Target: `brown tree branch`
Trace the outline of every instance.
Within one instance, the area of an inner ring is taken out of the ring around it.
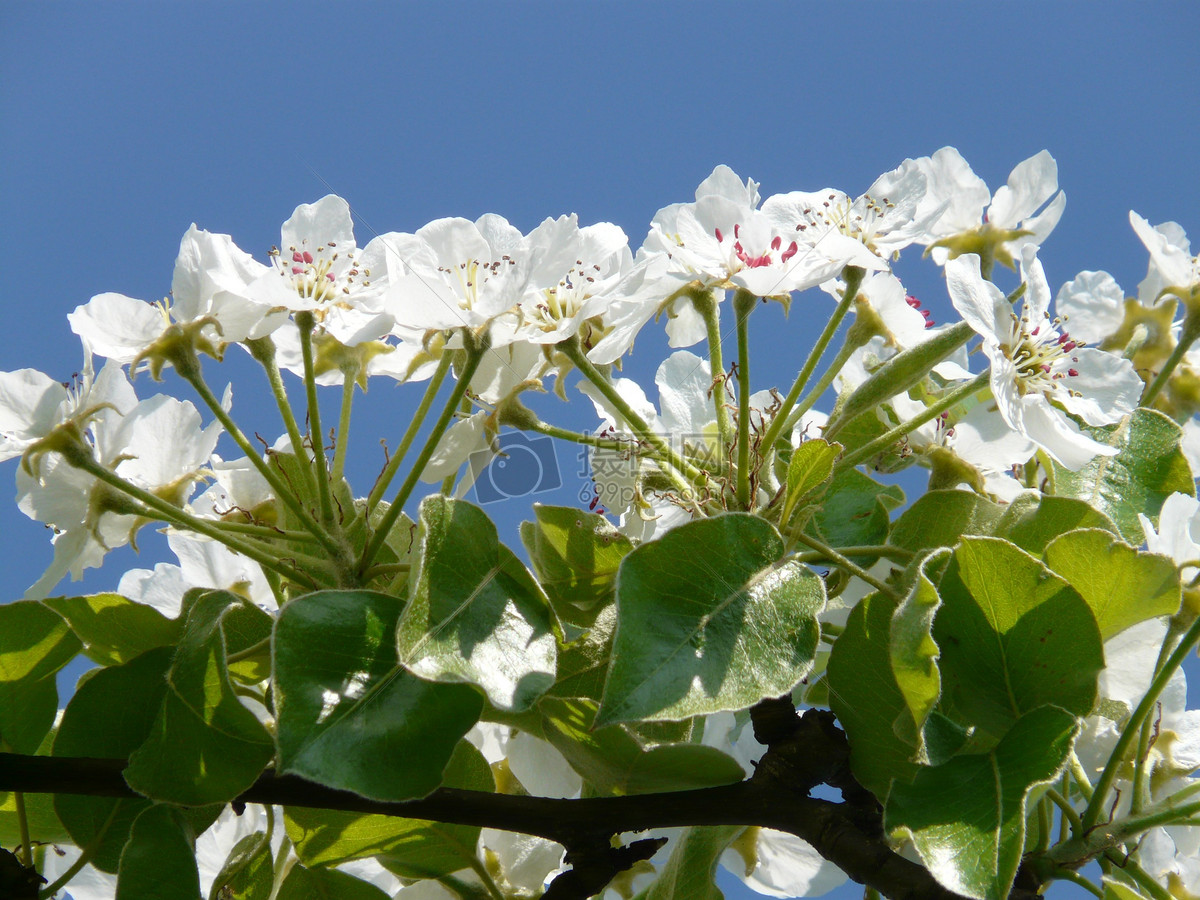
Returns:
[[[827,711],[811,710],[798,717],[787,700],[757,706],[752,714],[757,737],[769,746],[751,779],[732,785],[674,792],[604,798],[556,799],[441,788],[420,799],[384,803],[268,770],[232,803],[294,806],[377,814],[491,828],[534,835],[563,844],[586,865],[587,870],[563,883],[562,892],[577,881],[593,880],[600,868],[631,864],[649,846],[639,841],[616,856],[601,859],[587,848],[607,847],[611,835],[665,827],[719,825],[761,826],[788,832],[806,841],[858,883],[868,884],[892,900],[963,900],[937,883],[926,869],[894,852],[885,840],[878,803],[850,775],[845,737]],[[26,756],[0,753],[0,790],[137,798],[122,776],[126,760]],[[843,803],[809,797],[808,791],[822,782],[842,790]],[[1037,893],[1016,887],[1009,900],[1032,900]]]

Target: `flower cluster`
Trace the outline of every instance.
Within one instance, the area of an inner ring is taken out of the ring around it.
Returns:
[[[0,460],[16,459],[19,508],[53,529],[54,561],[25,597],[37,602],[158,522],[177,561],[124,572],[116,592],[181,624],[206,590],[228,592],[273,626],[295,600],[329,588],[403,599],[396,669],[436,684],[466,682],[482,689],[495,722],[478,715],[456,735],[500,793],[574,798],[595,791],[593,749],[565,751],[566,737],[528,727],[535,684],[559,678],[548,698],[569,706],[574,739],[616,727],[631,758],[667,745],[703,747],[745,769],[764,751],[732,700],[647,717],[672,734],[599,724],[616,668],[586,695],[559,686],[601,676],[623,638],[613,604],[588,594],[617,577],[597,561],[610,548],[641,551],[673,532],[730,513],[764,520],[787,553],[748,580],[741,599],[800,566],[825,566],[812,615],[813,635],[835,644],[866,595],[911,603],[927,563],[969,531],[928,546],[889,536],[890,512],[901,499],[871,476],[919,465],[930,469],[929,489],[974,502],[972,525],[1025,520],[1043,496],[1121,454],[1135,415],[1175,431],[1188,485],[1200,464],[1200,269],[1181,226],[1129,217],[1150,255],[1149,272],[1132,298],[1106,272],[1081,272],[1055,294],[1038,254],[1065,209],[1054,160],[1045,151],[1023,162],[993,193],[952,147],[885,172],[859,196],[832,188],[761,196],[758,184],[718,165],[689,201],[659,209],[636,252],[621,227],[559,215],[524,233],[499,215],[439,219],[410,232],[381,233],[359,249],[348,202],[331,195],[296,209],[263,259],[194,224],[182,238],[168,299],[153,302],[102,292],[67,317],[83,344],[84,366],[66,385],[32,368],[0,373]],[[1200,758],[1200,721],[1186,707],[1182,674],[1160,677],[1152,661],[1192,624],[1182,612],[1166,611],[1106,637],[1100,701],[1071,750],[1079,794],[1063,789],[1061,817],[1095,825],[1091,788],[1121,797],[1108,815],[1130,816],[1191,792]],[[419,481],[440,483],[443,497],[461,497],[496,453],[503,428],[576,443],[589,455],[591,483],[595,547],[572,557],[572,534],[562,538],[560,572],[545,561],[557,535],[527,537],[537,579],[483,527],[472,532],[472,553],[496,561],[459,607],[435,622],[436,577],[468,578],[468,563],[435,559],[441,541],[466,519],[405,511]],[[341,868],[394,897],[535,896],[566,867],[562,847],[550,840],[484,828],[458,876],[423,881],[364,850]],[[822,893],[845,876],[800,837],[764,828],[733,834],[715,856],[760,893],[780,897]],[[353,490],[345,466],[354,393],[378,377],[423,386],[423,398],[366,492]],[[748,319],[765,300],[818,305],[828,322],[790,386],[751,388]],[[1147,514],[1070,519],[1129,538],[1137,529],[1183,587],[1184,609],[1196,606],[1200,513],[1182,492]],[[263,367],[284,427],[270,447],[234,419],[231,388],[218,395],[205,380],[203,356],[219,362],[235,344]],[[256,833],[286,865],[299,828],[269,807],[249,818],[226,814],[197,842],[203,891],[219,890],[226,856]],[[1142,863],[1151,876],[1200,892],[1195,824],[1148,828]],[[221,663],[243,664],[238,701],[271,735],[284,730],[265,636]],[[913,247],[934,260],[960,322],[937,324],[896,274],[895,262]],[[642,329],[662,320],[673,353],[656,368],[657,404],[633,378],[616,374]],[[574,375],[600,423],[580,432],[541,420],[531,395],[551,389],[565,400]],[[439,643],[466,606],[503,587],[492,628],[522,638],[507,645],[490,633],[464,636],[447,663]],[[808,666],[791,681],[798,702],[833,704],[823,669],[830,655],[814,636]],[[1146,697],[1158,704],[1135,766],[1120,768],[1124,724]],[[372,676],[370,665],[319,691],[321,725]],[[139,372],[159,381],[170,368],[194,391],[198,406],[162,393],[140,399],[133,386]],[[110,896],[116,875],[86,865],[70,888],[77,900]],[[983,727],[953,735],[949,718],[939,739],[989,754],[1003,741]],[[402,635],[419,602],[429,604],[429,632],[407,646]],[[903,824],[888,835],[929,864],[919,828]],[[337,428],[321,425],[320,387],[341,390]],[[557,673],[513,659],[536,645],[558,661]],[[625,877],[623,897],[651,880],[655,867],[644,863]],[[289,399],[283,372],[297,376],[305,394],[302,416]],[[1050,551],[1012,526],[1003,536],[1034,554]],[[676,691],[718,694],[700,673]],[[914,745],[924,767],[941,751],[922,736]],[[703,638],[667,655],[704,658]],[[1011,291],[997,286],[996,263],[1013,271]],[[615,795],[629,789],[628,773],[602,784]],[[502,703],[486,671],[507,677]],[[446,383],[453,385],[439,417],[431,413]],[[844,323],[841,347],[824,359]],[[560,599],[563,581],[581,594]]]

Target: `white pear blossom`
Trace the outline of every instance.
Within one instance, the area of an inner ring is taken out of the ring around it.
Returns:
[[[1115,455],[1116,449],[1085,436],[1067,414],[1077,415],[1092,426],[1116,423],[1138,404],[1142,383],[1129,361],[1101,351],[1079,346],[1049,316],[1050,292],[1033,246],[1023,251],[1022,268],[1027,287],[1022,314],[1018,317],[1001,291],[980,275],[979,258],[971,253],[946,263],[947,284],[954,306],[983,338],[983,349],[991,364],[991,389],[1000,414],[1009,427],[1027,437],[1068,469],[1077,470],[1097,455]]]
[[[1053,230],[1061,217],[1066,201],[1065,193],[1058,190],[1057,165],[1052,156],[1044,150],[1018,164],[1012,171],[1006,184],[991,194],[985,182],[977,176],[955,148],[946,146],[929,157],[919,158],[916,162],[926,177],[928,190],[920,213],[941,206],[943,211],[929,226],[919,242],[928,245],[935,261],[940,264],[962,253],[978,253],[990,246],[996,260],[1011,265],[1027,245],[1039,246]]]
[[[1150,254],[1150,269],[1146,279],[1139,287],[1139,299],[1148,304],[1157,301],[1161,292],[1166,290],[1186,296],[1200,284],[1200,259],[1192,254],[1186,232],[1177,223],[1169,222],[1154,226],[1135,212],[1131,211],[1129,217],[1131,226]]]
[[[25,369],[0,373],[0,461],[20,456],[64,423],[73,421],[94,429],[103,428],[103,422],[127,413],[138,402],[133,388],[118,363],[107,363],[98,376],[94,372],[90,349],[85,343],[83,369],[72,382],[62,383],[37,370]]]
[[[606,315],[614,299],[622,296],[615,290],[632,268],[634,259],[625,234],[616,224],[600,223],[579,228],[577,216],[570,215],[544,221],[525,237],[525,250],[529,258],[529,269],[524,291],[514,310],[505,316],[493,333],[493,346],[519,339],[538,344],[554,344],[578,334],[584,350],[590,350],[604,336]],[[495,334],[512,331],[498,341]]]
[[[99,565],[108,550],[127,544],[142,521],[126,511],[121,496],[83,469],[73,467],[59,454],[51,453],[40,459],[32,474],[24,468],[18,470],[18,505],[27,516],[55,527],[53,563],[26,595],[30,599],[42,599],[66,573],[80,579],[83,569]],[[218,422],[203,428],[194,405],[162,394],[140,402],[122,417],[103,409],[91,423],[96,462],[140,488],[182,505],[213,451],[221,430]]]
[[[793,233],[828,259],[842,258],[845,264],[871,269],[886,268],[886,262],[927,232],[931,224],[941,215],[948,203],[926,203],[927,179],[917,161],[907,159],[899,167],[880,176],[863,195],[853,199],[841,190],[829,188],[813,192],[797,191],[770,196],[762,205],[762,211],[784,233]]]
[[[1063,321],[1077,338],[1090,344],[1097,344],[1116,332],[1124,321],[1125,292],[1109,273],[1101,271],[1083,271],[1070,281],[1063,284],[1056,296],[1055,307]]]
[[[848,261],[876,268],[885,266],[859,242],[839,236],[812,242],[791,223],[784,225],[759,208],[758,184],[748,179],[744,184],[728,166],[719,166],[697,187],[695,203],[674,204],[658,211],[638,257],[662,256],[669,260],[669,271],[682,284],[696,280],[702,289],[743,289],[759,297],[780,296],[815,286],[841,272]],[[705,337],[704,321],[689,301],[674,304],[667,327],[672,347],[690,346]]]
[[[392,275],[385,303],[398,325],[417,330],[480,329],[499,315],[515,308],[524,295],[530,265],[525,237],[502,216],[487,213],[475,222],[460,218],[437,219],[412,234],[391,233],[381,236]]]
[[[67,316],[72,328],[100,355],[126,365],[144,354],[172,324],[201,326],[201,334],[213,347],[265,336],[286,322],[286,313],[274,310],[250,286],[272,270],[236,246],[229,235],[209,233],[192,224],[182,239],[174,270],[170,303],[148,303],[115,293],[99,294]]]

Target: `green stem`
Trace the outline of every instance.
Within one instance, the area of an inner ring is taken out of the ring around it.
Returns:
[[[291,444],[292,451],[299,458],[303,458],[305,445],[282,379],[281,373],[277,363],[275,346],[270,336],[260,339],[246,342],[252,355],[264,368],[275,400]],[[308,466],[302,466],[302,470],[310,491],[316,493],[317,487],[312,471]]]
[[[524,426],[521,430],[528,430],[554,438],[592,447],[619,452],[631,452],[635,446],[631,441],[627,441],[599,438],[591,434],[572,431],[540,421]]]
[[[372,511],[382,499],[426,417],[446,376],[450,370],[453,356],[453,352],[444,350],[436,370],[400,442],[368,496],[367,504],[368,512]]]
[[[277,605],[280,609],[285,605],[286,599],[279,576],[276,572],[264,568],[263,573]]]
[[[1051,809],[1052,803],[1048,797],[1044,796],[1038,801],[1037,807],[1039,830],[1038,840],[1034,852],[1045,852],[1050,844],[1052,825],[1052,813]]]
[[[71,462],[106,484],[138,500],[168,523],[197,532],[218,542],[291,580],[308,583],[311,588],[319,587],[312,574],[282,565],[273,549],[259,547],[225,532],[217,525],[191,515],[150,493],[122,479],[95,460],[88,458]]]
[[[1097,784],[1082,818],[1083,827],[1089,831],[1097,824],[1109,791],[1120,767],[1123,763],[1131,743],[1140,733],[1141,726],[1148,718],[1171,677],[1200,638],[1200,618],[1188,630],[1165,664],[1156,675],[1149,688],[1122,731]]]
[[[23,856],[23,864],[27,867],[32,867],[34,862],[32,844],[28,824],[23,792],[14,792],[13,796],[19,833],[20,845]]]
[[[296,313],[294,319],[299,329],[306,390],[308,416],[314,456],[322,521],[328,527],[335,527],[329,472],[324,446],[324,437],[321,424],[313,355],[312,337],[316,319],[310,311]]]
[[[845,556],[877,556],[904,561],[910,561],[915,554],[911,551],[904,548],[888,545],[858,545],[838,548],[839,552]],[[820,563],[830,559],[822,553],[814,551],[793,554],[795,559],[808,564]]]
[[[833,361],[813,388],[796,406],[784,424],[784,428],[790,431],[815,404],[833,382],[853,353],[862,345],[848,342],[839,351]],[[831,433],[827,439],[833,439]]]
[[[1069,757],[1068,766],[1070,772],[1080,793],[1086,800],[1090,801],[1094,795],[1094,788],[1088,775],[1077,755],[1072,749]]]
[[[468,346],[466,361],[453,390],[410,471],[381,519],[369,544],[365,549],[358,565],[359,574],[365,573],[370,567],[403,509],[420,476],[448,428],[478,366],[488,347],[488,343],[486,339],[477,344]]]
[[[860,578],[868,584],[891,597],[900,600],[901,596],[895,589],[876,578],[833,548],[798,530],[792,536],[796,542],[803,544],[819,552],[826,558],[849,573]]]
[[[1137,863],[1119,851],[1109,849],[1104,856],[1113,863],[1129,878],[1154,900],[1178,900],[1169,891],[1164,888]]]
[[[1077,836],[1082,834],[1082,824],[1079,815],[1070,804],[1066,797],[1054,788],[1049,788],[1045,794],[1060,810],[1064,822],[1069,823],[1072,834]]]
[[[316,538],[310,533],[290,531],[267,526],[221,520],[221,528],[231,533],[242,534],[267,540],[285,541],[312,544],[316,543]]]
[[[267,637],[256,643],[240,651],[230,654],[226,658],[227,664],[231,665],[259,654],[270,648],[271,637]]]
[[[296,516],[301,525],[312,534],[331,554],[338,551],[337,545],[306,510],[289,487],[258,453],[246,436],[225,410],[203,379],[198,363],[193,367],[183,368],[176,366],[178,372],[194,389],[222,426],[268,483],[277,496]],[[298,452],[303,455],[302,447]]]
[[[496,900],[505,900],[505,897],[477,854],[469,854],[470,863],[470,867],[475,873],[487,891],[489,896]]]
[[[1057,879],[1068,881],[1086,890],[1094,895],[1103,899],[1105,895],[1103,890],[1095,885],[1088,879],[1069,869],[1063,868],[1059,868],[1053,872],[1053,877]]]
[[[1200,335],[1200,316],[1190,314],[1185,318],[1180,339],[1163,367],[1147,387],[1140,401],[1140,406],[1149,406],[1165,386],[1174,370],[1184,358],[1187,352]]]
[[[750,357],[748,320],[757,303],[757,298],[746,290],[740,289],[735,292],[734,304],[736,323],[738,350],[738,399],[736,492],[741,509],[750,510],[752,506],[749,451],[750,411],[750,378],[749,367]]]
[[[1133,787],[1131,797],[1130,812],[1135,814],[1144,806],[1147,775],[1145,771],[1145,764],[1149,755],[1150,741],[1154,731],[1148,719],[1141,726],[1134,770]],[[1179,636],[1179,632],[1170,626],[1157,656],[1154,670],[1156,674],[1160,671],[1174,646],[1175,639]]]
[[[767,430],[763,439],[764,454],[769,452],[778,439],[786,421],[812,374],[853,303],[859,286],[865,275],[865,270],[855,267],[847,267],[842,274],[847,286],[842,299],[827,322]]]
[[[56,880],[39,891],[37,897],[41,900],[54,897],[57,892],[67,885],[90,860],[104,839],[115,818],[117,812],[124,804],[122,800],[118,800],[113,806],[109,814],[87,846],[81,849],[80,857]]]
[[[694,485],[700,486],[704,480],[704,474],[674,451],[661,435],[651,430],[645,420],[633,410],[608,379],[587,358],[575,337],[555,345],[603,395],[641,440],[649,444],[675,470]],[[687,483],[675,478],[677,485],[685,494],[691,492]]]
[[[344,373],[344,380],[342,398],[339,420],[336,436],[335,452],[333,464],[332,480],[336,483],[342,480],[350,430],[351,411],[353,400],[355,381],[349,373]]]
[[[711,291],[696,291],[691,296],[692,304],[705,320],[711,374],[713,379],[711,389],[715,410],[718,433],[722,448],[728,447],[731,441],[732,425],[728,407],[725,401],[725,374],[718,305]]]
[[[897,441],[916,428],[938,417],[943,412],[985,387],[989,378],[989,372],[985,371],[970,381],[946,395],[913,419],[899,425],[855,451],[844,456],[835,464],[835,473],[858,464],[893,445]]]

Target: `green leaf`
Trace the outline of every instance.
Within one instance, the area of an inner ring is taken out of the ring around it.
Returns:
[[[934,624],[933,636],[941,650],[940,666],[943,684],[942,706],[965,724],[978,726],[977,737],[1001,738],[1021,715],[1049,703],[1082,717],[1090,713],[1095,702],[1098,675],[1104,664],[1101,636],[1091,610],[1077,591],[1033,557],[1006,541],[994,538],[963,538],[938,585],[943,605]]]
[[[918,568],[915,583],[893,614],[890,632],[890,654],[893,675],[905,704],[905,713],[898,716],[894,725],[895,732],[904,742],[916,747],[922,760],[927,759],[924,735],[925,724],[940,695],[940,675],[937,662],[940,651],[931,634],[934,617],[941,603],[938,592],[926,571],[940,566],[950,557],[950,551],[942,549],[927,557]]]
[[[315,592],[290,601],[280,612],[273,637],[274,680],[280,770],[377,800],[401,800],[424,796],[437,787],[459,739],[476,723],[482,708],[482,697],[470,686],[426,682],[406,672],[398,663],[394,638],[403,600],[377,591],[330,591]]]
[[[492,704],[502,710],[524,711],[554,683],[557,649],[548,603],[534,579],[515,556],[498,541],[495,526],[482,510],[471,504],[435,494],[420,504],[417,558],[412,576],[412,596],[400,619],[396,635],[400,664],[422,679],[444,682],[463,682],[480,686]]]
[[[781,521],[785,523],[790,520],[791,514],[798,504],[813,494],[831,478],[834,463],[842,450],[842,445],[816,438],[802,442],[792,453],[788,463],[786,481],[787,493]]]
[[[1055,778],[1068,754],[1079,724],[1074,716],[1058,707],[1045,706],[1023,714],[999,743],[987,753],[956,757],[937,767],[922,767],[911,783],[895,782],[885,808],[885,827],[893,837],[909,836],[933,877],[949,890],[980,900],[1004,900],[1008,895],[1025,847],[1025,805],[1031,789]]]
[[[251,786],[273,756],[273,743],[268,732],[251,711],[242,704],[235,693],[226,664],[228,648],[222,622],[242,603],[228,592],[210,591],[198,597],[187,612],[183,634],[167,674],[167,688],[148,738],[131,756],[124,776],[131,787],[149,797],[183,805],[196,806],[230,800]]]
[[[960,490],[933,490],[919,497],[893,524],[888,540],[890,544],[907,549],[915,553],[938,547],[953,547],[962,535],[984,535],[992,533],[994,524],[1004,511],[1002,507],[974,493]]]
[[[102,665],[122,664],[155,647],[171,645],[178,641],[182,628],[182,619],[172,620],[148,605],[130,600],[117,593],[103,593],[86,596],[48,598],[42,602],[64,618],[83,644],[83,652],[92,660]]]
[[[558,652],[557,680],[546,696],[565,698],[584,698],[600,702],[610,661],[617,619],[617,610],[614,603],[598,609],[590,627],[570,642],[561,647]]]
[[[1118,449],[1117,456],[1098,456],[1074,473],[1057,464],[1053,465],[1055,494],[1081,499],[1108,515],[1118,527],[1122,536],[1134,545],[1145,540],[1137,514],[1143,514],[1155,524],[1165,498],[1175,492],[1195,496],[1195,485],[1189,465],[1181,449],[1182,428],[1167,416],[1155,410],[1140,407],[1116,425],[1101,427],[1082,426],[1081,430],[1096,440]]]
[[[625,725],[595,726],[596,705],[587,701],[545,698],[538,707],[543,716],[541,736],[559,750],[592,790],[598,793],[619,795],[691,789],[735,783],[745,779],[744,771],[736,760],[715,748],[693,743],[672,743],[652,745]]]
[[[200,884],[194,849],[194,835],[190,825],[179,811],[167,805],[155,804],[141,812],[133,824],[128,841],[120,857],[115,898],[119,900],[187,900],[200,897]]]
[[[746,708],[760,700],[789,692],[812,669],[819,633],[816,617],[825,604],[823,580],[801,564],[786,558],[783,541],[772,525],[750,514],[731,513],[686,523],[654,541],[643,544],[624,558],[618,580],[618,619],[612,658],[596,726],[640,719],[681,719],[701,714]]]
[[[380,815],[363,815],[338,811],[290,807],[285,812],[287,831],[300,859],[309,866],[334,865],[352,859],[378,856],[387,861],[388,868],[405,878],[437,878],[471,866],[475,861],[480,828]],[[479,751],[465,741],[459,743],[445,771],[444,786],[491,793],[496,788],[491,770]]]
[[[896,727],[897,722],[912,721],[912,712],[897,682],[892,663],[891,635],[893,618],[900,602],[880,592],[864,597],[851,612],[843,631],[832,648],[826,674],[829,687],[829,705],[848,737],[851,767],[857,780],[882,800],[886,797],[892,779],[909,779],[915,774],[919,748],[915,741],[907,740],[909,729]]]
[[[1082,528],[1096,528],[1106,530],[1115,535],[1119,533],[1114,523],[1103,513],[1081,500],[1067,497],[1046,496],[1026,491],[1014,499],[996,523],[992,535],[1006,539],[1032,554],[1041,555],[1048,543],[1060,534]]]
[[[670,856],[653,884],[637,895],[636,900],[723,900],[724,895],[715,883],[716,869],[721,855],[733,840],[746,829],[740,826],[719,826],[715,827],[688,827],[674,841]]]
[[[1181,588],[1178,568],[1173,560],[1166,556],[1140,551],[1103,530],[1087,529],[1062,534],[1048,545],[1045,551],[1046,564],[1075,588],[1092,609],[1104,640],[1143,620],[1176,613],[1181,605]]]
[[[343,872],[327,869],[309,869],[295,864],[282,884],[277,900],[388,900],[388,895],[377,887]]]
[[[578,613],[609,602],[614,598],[617,571],[621,561],[632,548],[632,543],[602,516],[570,507],[546,506],[534,503],[535,521],[521,523],[520,534],[540,583],[545,590],[556,613],[567,621],[574,621]]]
[[[820,539],[833,547],[883,544],[887,537],[890,519],[889,511],[904,502],[904,493],[898,486],[881,484],[855,468],[848,468],[839,473],[834,479],[810,525]],[[855,558],[858,562],[869,565],[874,559]]]
[[[208,900],[268,900],[274,881],[273,859],[268,835],[264,832],[256,832],[242,838],[233,848],[211,886]]]
[[[152,650],[120,666],[101,669],[80,683],[66,708],[56,734],[52,755],[60,757],[124,758],[143,743],[150,731],[166,691],[165,677],[172,658],[171,647]],[[103,832],[102,840],[95,849],[91,862],[102,871],[116,873],[121,853],[135,817],[151,805],[151,801],[59,794],[54,796],[54,809],[76,846],[88,846]]]
[[[13,753],[34,754],[53,724],[59,706],[55,674],[78,654],[81,644],[62,618],[35,601],[19,601],[0,605],[0,748],[7,746]]]

